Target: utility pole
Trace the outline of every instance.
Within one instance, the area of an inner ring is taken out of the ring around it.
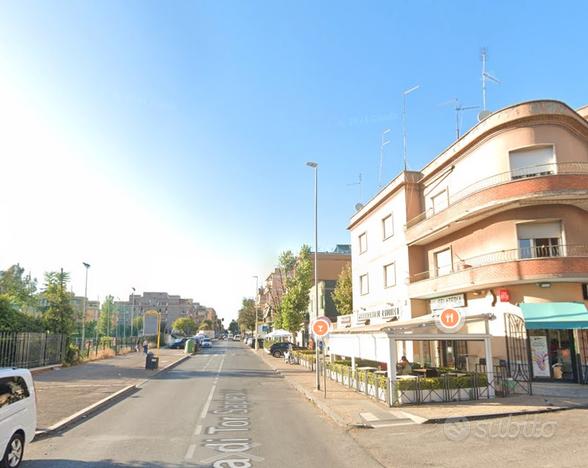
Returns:
[[[83,264],[86,270],[85,273],[85,287],[84,300],[82,316],[82,334],[81,338],[82,354],[85,349],[85,321],[87,310],[87,299],[88,271],[91,265],[83,261]]]
[[[133,292],[131,297],[132,297],[131,316],[131,337],[133,337],[133,324],[134,320],[135,300],[135,289],[133,286],[132,289]]]
[[[257,275],[254,275],[256,276],[252,276],[256,279],[256,292],[254,305],[255,317],[255,321],[254,342],[254,348],[256,351],[259,349],[258,342],[258,314],[257,301],[257,297],[259,293],[259,279]]]

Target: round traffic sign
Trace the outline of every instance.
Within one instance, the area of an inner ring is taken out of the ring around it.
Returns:
[[[313,332],[316,336],[321,337],[326,336],[329,332],[330,327],[331,323],[327,317],[320,317],[313,322],[312,327]]]

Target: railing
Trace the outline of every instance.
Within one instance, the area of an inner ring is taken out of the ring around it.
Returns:
[[[571,245],[562,245],[540,246],[528,247],[516,249],[503,250],[459,260],[457,264],[450,268],[441,272],[429,270],[415,274],[410,277],[410,282],[413,283],[425,280],[440,278],[475,268],[512,261],[564,257],[588,257],[588,245],[584,244],[573,244]]]
[[[30,368],[39,367],[61,363],[65,357],[66,336],[59,334],[53,334],[26,332],[19,333],[7,332],[0,332],[0,367],[15,367]]]
[[[428,219],[445,210],[460,201],[480,191],[507,183],[527,178],[541,177],[552,175],[583,175],[588,174],[588,162],[566,162],[564,163],[552,163],[543,165],[531,166],[497,174],[477,181],[469,185],[457,192],[449,195],[448,200],[448,204],[441,210],[436,211],[430,208],[408,221],[406,227],[410,228],[426,219]]]

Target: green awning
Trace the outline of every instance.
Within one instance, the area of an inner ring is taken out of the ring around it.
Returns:
[[[552,302],[548,303],[523,303],[519,304],[524,316],[527,329],[575,329],[588,328],[588,312],[584,303],[566,302]]]

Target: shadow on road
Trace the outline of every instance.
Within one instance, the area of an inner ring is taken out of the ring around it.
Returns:
[[[92,461],[89,462],[77,460],[51,459],[45,460],[33,460],[23,461],[21,466],[25,468],[84,468],[128,467],[155,468],[167,467],[169,468],[184,467],[184,464],[171,464],[163,462],[151,462],[133,461],[122,463],[110,460]]]

